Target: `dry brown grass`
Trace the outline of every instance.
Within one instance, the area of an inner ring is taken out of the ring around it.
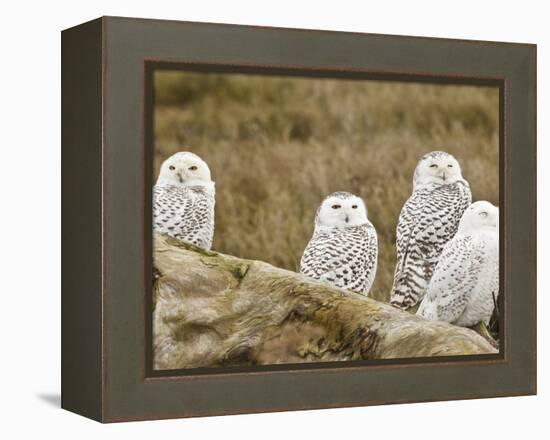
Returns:
[[[209,164],[216,184],[216,227],[213,249],[241,257],[262,260],[286,269],[297,270],[303,250],[311,236],[315,211],[324,196],[338,190],[350,191],[363,197],[379,236],[379,267],[371,296],[386,301],[389,296],[395,261],[395,230],[400,210],[412,190],[412,175],[419,156],[433,150],[444,150],[454,155],[462,165],[463,174],[471,184],[474,200],[485,199],[498,205],[498,90],[494,88],[385,82],[183,73],[166,71],[156,73],[155,148],[155,179],[162,160],[177,151],[186,150],[195,152]]]

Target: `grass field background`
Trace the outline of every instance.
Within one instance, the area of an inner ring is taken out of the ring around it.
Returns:
[[[388,301],[395,263],[395,232],[400,210],[412,191],[412,177],[417,161],[423,154],[435,150],[444,150],[454,155],[461,164],[464,177],[470,182],[474,200],[484,199],[498,205],[498,119],[498,88],[389,82],[258,76],[227,74],[203,74],[158,70],[155,74],[155,135],[154,176],[155,180],[162,161],[177,151],[193,151],[209,164],[216,187],[216,224],[213,249],[240,257],[265,261],[282,268],[298,271],[301,255],[312,234],[315,212],[323,197],[335,191],[349,191],[362,197],[367,205],[369,218],[376,228],[379,240],[378,270],[371,296],[382,301]]]

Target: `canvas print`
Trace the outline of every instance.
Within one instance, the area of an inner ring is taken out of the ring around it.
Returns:
[[[153,240],[152,363],[154,371],[330,362],[496,355],[501,351],[502,319],[499,312],[499,135],[499,87],[473,85],[234,73],[212,73],[157,69],[153,73],[153,145],[152,232]]]

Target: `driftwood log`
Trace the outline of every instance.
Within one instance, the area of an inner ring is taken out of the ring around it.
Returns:
[[[154,241],[154,276],[153,299],[154,369],[172,369],[221,366],[401,358],[492,353],[497,352],[487,341],[472,330],[438,322],[429,321],[385,304],[348,291],[332,288],[310,280],[298,274],[280,269],[263,262],[246,260],[213,252],[206,252],[170,237],[156,235]]]

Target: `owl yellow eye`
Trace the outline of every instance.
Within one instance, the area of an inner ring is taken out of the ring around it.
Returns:
[[[192,166],[188,168],[188,169],[192,171],[196,171],[197,170],[197,166]]]
[[[358,206],[356,205],[352,205],[352,209],[357,209]]]
[[[341,207],[341,205],[335,204],[336,205],[332,205],[332,209],[340,209]]]
[[[436,168],[439,166],[436,164],[432,164],[431,163],[430,168]]]
[[[448,164],[448,167],[451,168],[454,166],[452,164]]]
[[[169,170],[173,170],[171,171],[175,170],[175,166],[171,165],[169,166]]]

